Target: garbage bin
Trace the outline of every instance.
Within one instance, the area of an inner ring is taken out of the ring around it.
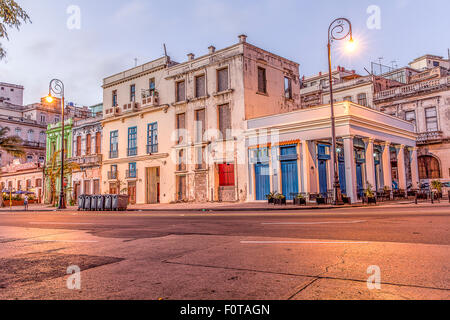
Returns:
[[[105,196],[103,195],[98,195],[97,198],[97,203],[96,210],[98,211],[102,211],[104,210],[105,200]]]
[[[84,195],[80,195],[79,197],[78,195],[78,211],[84,210],[85,195],[84,197]]]
[[[112,195],[105,195],[104,206],[104,210],[107,211],[111,211],[112,209]]]
[[[126,195],[112,195],[112,210],[115,211],[124,211],[127,209],[128,201],[128,196]]]
[[[91,205],[91,196],[89,195],[85,195],[84,210],[86,211],[90,211]]]
[[[93,195],[92,197],[91,195],[91,201],[90,210],[93,211],[97,211],[97,201],[98,197],[97,195]]]

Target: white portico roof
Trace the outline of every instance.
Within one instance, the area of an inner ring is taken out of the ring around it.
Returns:
[[[351,102],[344,101],[334,105],[335,109],[336,125],[336,137],[341,137],[354,136],[373,139],[377,141],[413,147],[416,146],[417,135],[415,132],[415,127],[413,123],[389,115]],[[253,139],[262,131],[267,130],[271,132],[267,135],[276,135],[280,142],[294,140],[318,140],[331,138],[331,114],[330,105],[325,105],[292,112],[248,120],[247,125],[248,129],[246,135],[248,140],[248,145],[262,144]]]

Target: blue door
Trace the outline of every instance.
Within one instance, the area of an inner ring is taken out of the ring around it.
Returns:
[[[255,167],[255,190],[256,200],[266,200],[266,196],[270,193],[270,184],[269,165],[265,164],[256,164]]]
[[[292,194],[298,194],[299,190],[298,185],[298,172],[297,161],[294,160],[290,161],[281,161],[282,183],[282,191],[287,200],[293,200]]]
[[[363,188],[362,171],[362,165],[360,164],[356,164],[356,169],[357,187],[357,192],[360,197],[363,196]]]
[[[341,189],[342,194],[347,194],[346,189],[346,184],[345,167],[345,162],[341,161],[339,163],[339,178]]]
[[[320,189],[320,193],[324,195],[327,195],[328,188],[327,175],[327,161],[323,160],[319,160],[319,179]]]

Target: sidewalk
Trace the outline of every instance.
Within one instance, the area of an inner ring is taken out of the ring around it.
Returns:
[[[165,204],[156,204],[134,205],[128,206],[127,212],[216,212],[237,212],[266,211],[287,211],[318,210],[326,210],[343,208],[380,207],[410,206],[416,208],[420,207],[439,206],[450,206],[449,200],[442,200],[433,204],[430,202],[423,202],[415,205],[413,200],[404,200],[400,201],[392,201],[381,203],[377,205],[365,205],[361,203],[350,205],[340,206],[311,204],[307,206],[295,206],[293,205],[279,206],[270,205],[265,202],[235,203],[187,203]],[[55,208],[47,205],[30,205],[28,212],[61,212]],[[11,211],[9,207],[0,208],[0,212],[25,212],[22,207],[13,207]],[[69,207],[62,212],[69,212],[77,211],[78,207]]]

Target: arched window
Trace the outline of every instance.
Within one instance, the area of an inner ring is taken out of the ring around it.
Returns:
[[[418,158],[419,168],[419,178],[422,179],[437,179],[441,178],[441,174],[439,161],[436,158],[432,156],[421,156]]]

